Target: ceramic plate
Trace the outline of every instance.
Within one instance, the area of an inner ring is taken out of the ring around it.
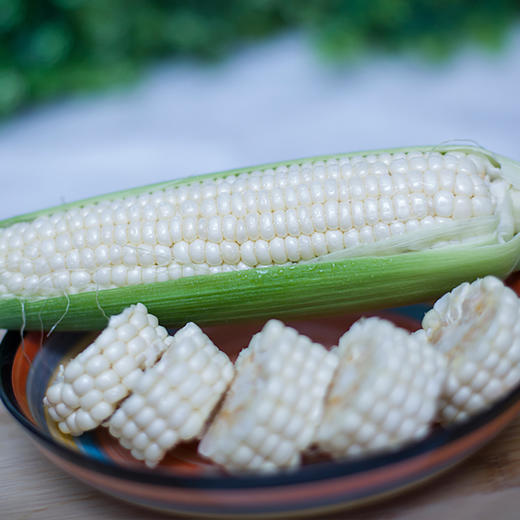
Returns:
[[[298,515],[320,513],[333,509],[352,507],[398,493],[437,475],[469,456],[499,433],[520,411],[520,388],[516,389],[488,410],[473,417],[468,422],[443,429],[437,427],[427,438],[396,451],[355,459],[337,461],[307,458],[299,470],[268,476],[229,476],[197,455],[196,443],[185,444],[175,449],[152,471],[136,460],[101,428],[75,439],[61,435],[42,407],[42,398],[49,381],[59,364],[83,349],[96,337],[96,333],[54,333],[49,337],[37,332],[27,333],[22,343],[18,332],[8,332],[0,346],[1,397],[8,410],[30,435],[44,455],[63,470],[106,493],[145,507],[183,514],[229,517]],[[325,318],[288,322],[301,332],[328,346],[334,345],[342,334],[359,316],[350,315],[333,318]],[[259,330],[262,323],[204,328],[205,332],[232,358],[248,343],[251,335]],[[391,310],[377,314],[411,330],[417,329],[427,306],[419,305]]]

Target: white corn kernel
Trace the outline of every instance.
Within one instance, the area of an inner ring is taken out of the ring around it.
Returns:
[[[85,431],[97,427],[113,413],[118,403],[130,393],[129,378],[140,374],[142,370],[153,365],[170,343],[164,328],[157,325],[153,328],[148,325],[149,317],[146,307],[140,303],[128,308],[119,315],[111,317],[107,327],[94,342],[65,366],[61,365],[54,380],[47,390],[43,401],[50,414],[58,423],[59,428],[73,435],[79,435]],[[146,339],[136,343],[137,336],[142,332],[144,323],[151,330]],[[132,351],[128,350],[129,345],[133,345]]]
[[[324,414],[314,439],[320,450],[338,458],[368,453],[384,449],[392,449],[425,435],[434,417],[437,402],[446,377],[446,363],[443,357],[428,345],[424,335],[410,333],[397,327],[390,322],[377,318],[370,318],[357,321],[341,338],[338,346],[332,351],[339,357],[339,365],[326,398]]]
[[[289,469],[299,465],[301,453],[307,448],[322,416],[323,400],[337,363],[336,356],[326,351],[322,346],[275,320],[270,320],[261,332],[253,337],[248,347],[241,352],[235,364],[236,376],[221,408],[217,413],[199,445],[199,452],[232,472],[252,470],[266,472],[284,468]],[[294,370],[286,370],[291,365]]]
[[[107,423],[110,433],[119,440],[121,444],[131,450],[133,456],[143,461],[152,468],[161,460],[165,453],[181,440],[189,440],[199,436],[207,420],[231,381],[234,372],[232,363],[228,359],[195,324],[189,323],[175,334],[161,360],[152,367],[147,369],[133,388],[133,394],[125,400]],[[208,377],[206,373],[219,375]]]
[[[440,417],[441,422],[460,421],[485,408],[504,395],[520,382],[520,331],[515,325],[520,317],[520,301],[512,289],[505,286],[502,281],[492,276],[488,276],[471,283],[464,283],[445,295],[436,302],[433,309],[425,315],[422,325],[431,344],[448,358],[448,378],[442,394]]]

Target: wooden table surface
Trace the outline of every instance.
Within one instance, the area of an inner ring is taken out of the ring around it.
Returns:
[[[520,416],[496,439],[466,462],[435,480],[414,491],[379,504],[348,512],[336,513],[323,517],[329,520],[349,519],[370,520],[382,519],[457,520],[511,520],[520,518]],[[131,520],[169,517],[145,511],[103,495],[70,477],[45,459],[6,410],[0,404],[0,520],[45,520],[49,519],[86,520],[97,516],[114,520]]]

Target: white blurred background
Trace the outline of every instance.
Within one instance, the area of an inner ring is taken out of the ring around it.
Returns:
[[[305,40],[297,35],[288,35],[236,51],[224,61],[211,65],[198,65],[183,61],[150,69],[139,83],[122,89],[46,104],[9,120],[0,127],[0,219],[89,196],[189,175],[312,155],[406,145],[433,144],[456,139],[470,139],[491,150],[520,160],[520,31],[519,27],[499,54],[467,46],[442,63],[430,63],[407,56],[375,56],[340,67],[324,64]]]

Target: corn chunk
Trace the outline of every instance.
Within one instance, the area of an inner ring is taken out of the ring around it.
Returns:
[[[156,365],[146,370],[135,386],[132,395],[125,400],[110,419],[107,425],[111,434],[118,439],[122,446],[130,450],[134,457],[145,462],[150,467],[154,467],[173,446],[183,440],[189,440],[199,437],[210,415],[233,378],[234,370],[231,362],[194,323],[189,323],[176,333],[167,351]]]
[[[449,374],[442,396],[440,415],[440,420],[445,423],[464,420],[473,414],[487,407],[510,390],[520,382],[520,300],[513,291],[495,277],[488,276],[471,283],[464,283],[445,295],[436,302],[433,309],[426,314],[422,324],[428,339],[437,350],[445,354],[449,362]]]
[[[43,400],[52,419],[57,422],[60,430],[65,434],[79,435],[98,426],[111,416],[117,406],[129,393],[142,374],[142,370],[152,366],[172,342],[165,328],[159,326],[156,317],[148,313],[145,306],[139,303],[126,309],[120,314],[110,318],[108,326],[91,345],[69,362],[66,366],[60,365],[56,378],[49,387]]]
[[[241,352],[236,362],[236,377],[221,407],[199,445],[199,452],[231,472],[249,471],[266,472],[297,467],[300,463],[300,455],[310,444],[322,416],[324,397],[337,364],[337,357],[318,344],[278,321],[270,320],[261,332],[253,337],[248,347]]]
[[[383,319],[370,318],[359,320],[343,335],[334,351],[340,361],[325,403],[325,412],[315,437],[318,448],[334,457],[354,456],[400,446],[409,441],[422,438],[428,433],[430,425],[436,414],[439,396],[446,377],[446,363],[442,355],[429,346],[423,334],[412,334]]]

